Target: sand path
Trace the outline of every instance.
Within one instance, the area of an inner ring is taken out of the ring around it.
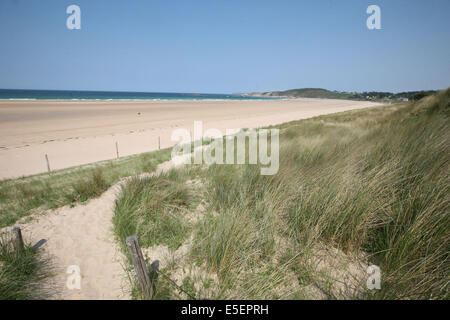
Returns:
[[[42,215],[34,216],[31,222],[20,225],[25,240],[34,244],[45,238],[46,242],[41,248],[51,257],[54,268],[53,276],[48,281],[48,285],[51,289],[51,299],[62,299],[66,300],[81,299],[97,300],[110,299],[130,299],[130,293],[129,283],[124,270],[124,257],[114,237],[112,220],[114,213],[114,205],[122,187],[131,177],[126,177],[111,187],[98,198],[92,199],[85,204],[79,204],[74,207],[66,206],[53,210],[49,210]],[[67,274],[69,266],[78,266],[81,275],[80,289],[75,288],[69,289],[66,284],[69,278],[74,275],[73,270]],[[160,164],[154,174],[159,174],[182,164],[183,156],[179,156]],[[137,177],[145,177],[152,174],[145,173]],[[9,231],[12,228],[4,228]]]

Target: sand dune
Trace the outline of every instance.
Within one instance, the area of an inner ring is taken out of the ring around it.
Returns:
[[[48,154],[51,160],[52,170],[115,157],[115,141],[119,142],[121,156],[158,149],[158,135],[163,147],[172,145],[170,138],[172,130],[179,127],[192,128],[194,120],[202,120],[205,128],[221,129],[257,127],[330,113],[377,105],[373,103],[336,100],[323,100],[304,99],[284,101],[242,101],[146,102],[0,102],[0,145],[4,147],[0,152],[0,177],[8,177],[43,172],[46,168],[44,155]],[[27,240],[34,243],[42,239],[47,239],[44,249],[52,257],[55,266],[54,277],[47,279],[54,290],[53,299],[129,299],[129,287],[123,267],[123,256],[115,242],[112,230],[112,219],[114,212],[114,204],[121,186],[129,178],[125,178],[110,188],[99,197],[74,207],[66,206],[47,212],[21,225]],[[66,269],[74,265],[79,266],[81,274],[81,290],[70,290],[65,286],[68,275]],[[168,170],[181,162],[173,159],[157,166],[156,174]],[[152,259],[162,259],[161,253],[150,251]]]
[[[233,128],[252,128],[312,117],[319,115],[373,106],[377,103],[339,100],[295,99],[296,100],[236,101],[4,101],[0,101],[0,179],[40,173],[47,170],[45,154],[49,157],[52,170],[66,168],[98,161],[116,158],[115,142],[118,142],[120,157],[158,149],[158,137],[160,137],[162,149],[176,144],[170,139],[172,131],[177,128],[192,129],[195,120],[203,121],[204,131],[208,128],[216,128],[223,131]]]

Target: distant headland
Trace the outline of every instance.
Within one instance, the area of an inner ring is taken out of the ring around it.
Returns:
[[[293,89],[282,91],[255,92],[251,93],[243,94],[252,97],[268,97],[291,98],[311,98],[334,99],[360,100],[365,101],[398,101],[419,100],[424,97],[438,92],[434,90],[424,91],[413,91],[396,93],[388,92],[380,92],[376,91],[366,92],[356,92],[334,91],[321,88],[302,88],[300,89]]]

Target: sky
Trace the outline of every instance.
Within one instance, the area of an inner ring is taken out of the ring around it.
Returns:
[[[448,88],[450,83],[450,0],[309,0],[158,0],[0,0],[0,88],[19,89],[84,90],[166,92],[231,93],[266,91],[300,88],[322,88],[341,91],[389,91],[394,92]],[[66,25],[67,7],[74,4],[81,9],[81,30],[69,30]],[[365,12],[369,5],[378,5],[381,10],[381,30],[369,30],[365,24],[369,15]]]

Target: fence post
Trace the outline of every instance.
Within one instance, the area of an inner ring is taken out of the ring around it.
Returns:
[[[160,150],[160,136],[158,136],[158,150]]]
[[[50,168],[48,156],[49,155],[45,154],[46,162],[48,171],[50,174],[51,169]]]
[[[145,263],[140,246],[139,245],[137,235],[133,235],[126,238],[126,245],[130,253],[132,260],[137,276],[137,277],[146,299],[151,299],[153,295],[153,289],[152,284],[150,281],[148,269]]]
[[[14,227],[12,230],[13,238],[12,240],[14,248],[18,251],[20,251],[24,249],[24,244],[22,235],[20,227]]]
[[[116,146],[116,154],[118,160],[119,158],[119,153],[118,144],[117,140],[115,144]]]

